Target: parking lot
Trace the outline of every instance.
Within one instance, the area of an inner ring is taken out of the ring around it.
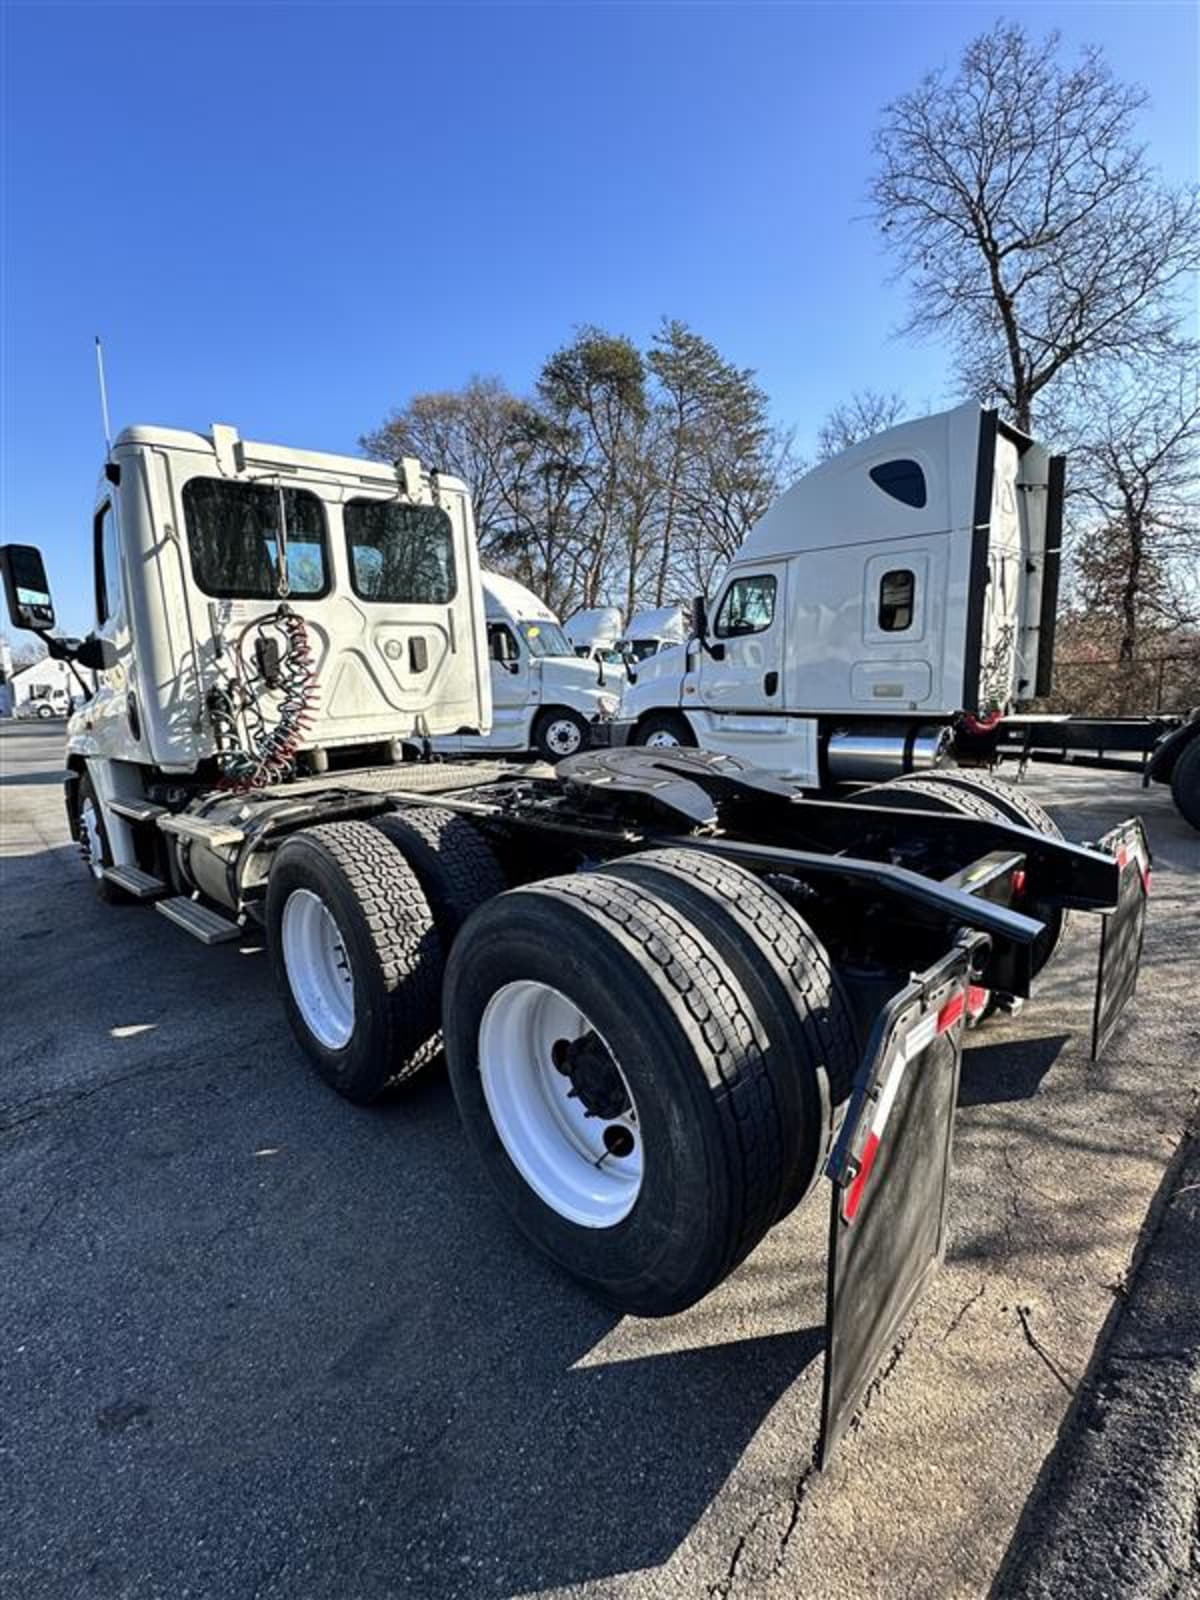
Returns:
[[[1028,784],[1073,838],[1094,838],[1133,811],[1148,823],[1156,863],[1141,986],[1126,1024],[1098,1066],[1087,1059],[1098,923],[1077,916],[1066,952],[1022,1014],[974,1033],[964,1061],[947,1265],[897,1344],[829,1472],[811,1473],[821,1383],[826,1219],[825,1190],[774,1232],[723,1287],[687,1314],[660,1322],[615,1319],[524,1245],[507,1224],[461,1138],[445,1074],[435,1067],[380,1108],[356,1110],[321,1085],[292,1046],[257,937],[208,950],[142,906],[101,906],[68,841],[59,783],[63,727],[25,724],[0,729],[3,1063],[0,1079],[0,1586],[9,1597],[506,1597],[533,1593],[599,1596],[975,1596],[987,1594],[1116,1299],[1147,1211],[1196,1098],[1200,1027],[1195,1001],[1200,838],[1173,811],[1168,793],[1124,775],[1034,770]]]

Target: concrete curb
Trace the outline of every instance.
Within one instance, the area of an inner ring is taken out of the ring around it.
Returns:
[[[992,1600],[1058,1600],[1065,1594],[1085,1595],[1091,1600],[1200,1600],[1200,1140],[1194,1121],[1171,1162],[1153,1206],[1130,1280],[1016,1530],[991,1592]]]

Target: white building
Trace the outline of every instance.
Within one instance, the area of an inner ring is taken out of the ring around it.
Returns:
[[[10,685],[12,693],[13,714],[18,714],[32,702],[49,704],[54,715],[66,715],[69,710],[72,697],[80,694],[79,686],[72,677],[67,662],[47,658],[13,672]]]

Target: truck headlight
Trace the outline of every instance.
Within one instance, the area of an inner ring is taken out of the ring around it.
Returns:
[[[600,694],[597,699],[600,717],[607,720],[615,717],[619,704],[619,698],[612,695]]]

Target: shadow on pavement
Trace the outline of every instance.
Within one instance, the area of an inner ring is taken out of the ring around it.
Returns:
[[[1030,1099],[1036,1094],[1044,1078],[1070,1040],[1069,1033],[1040,1038],[1003,1041],[971,1048],[963,1053],[958,1103],[962,1107],[1005,1103]]]

